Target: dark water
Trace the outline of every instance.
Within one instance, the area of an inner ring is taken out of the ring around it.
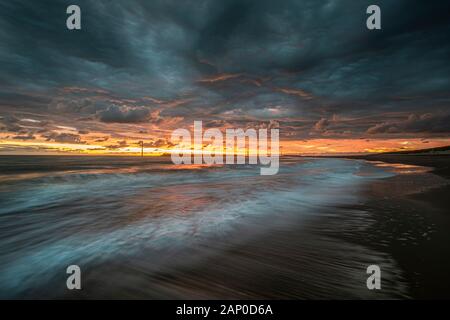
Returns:
[[[349,210],[349,206],[361,203],[360,188],[373,180],[393,176],[392,172],[359,160],[283,158],[278,175],[261,177],[258,166],[175,166],[166,158],[78,157],[25,157],[5,156],[0,159],[0,297],[5,298],[237,298],[391,298],[404,296],[406,291],[401,272],[390,255],[328,235],[332,230],[362,230],[370,226],[373,217],[363,210]],[[366,266],[375,262],[383,266],[383,281],[388,284],[384,292],[376,294],[366,288]],[[82,272],[82,291],[76,292],[66,290],[66,267],[72,264],[80,265]]]

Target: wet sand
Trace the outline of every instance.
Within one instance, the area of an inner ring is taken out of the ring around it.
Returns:
[[[433,173],[446,178],[450,178],[450,155],[442,155],[416,154],[418,155],[411,154],[407,154],[403,155],[399,154],[373,154],[375,155],[357,156],[352,156],[344,157],[350,159],[362,159],[372,161],[382,161],[388,163],[398,163],[414,165],[423,166],[432,168]]]
[[[411,298],[422,299],[450,299],[450,254],[450,185],[448,181],[450,174],[450,155],[372,155],[365,157],[350,157],[375,161],[382,161],[388,163],[399,163],[413,165],[425,166],[431,169],[430,173],[400,175],[383,180],[377,181],[368,188],[369,201],[365,205],[373,212],[377,222],[372,226],[373,231],[371,237],[360,239],[361,243],[372,243],[375,247],[384,242],[384,247],[397,262],[402,269],[410,285],[409,290]],[[384,230],[383,234],[377,231]]]

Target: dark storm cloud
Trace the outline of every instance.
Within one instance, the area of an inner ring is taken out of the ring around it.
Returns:
[[[144,122],[149,120],[150,112],[146,108],[142,108],[122,106],[121,107],[112,105],[105,110],[99,112],[99,119],[104,122],[130,123],[137,123]]]
[[[50,132],[52,133],[45,134],[44,137],[46,137],[47,141],[53,141],[61,143],[85,143],[81,141],[81,136],[76,134],[68,133],[64,133]]]
[[[123,148],[128,146],[128,144],[126,140],[120,140],[122,141],[117,141],[117,144],[111,145],[106,146],[106,148],[111,149],[111,150],[116,149]]]
[[[14,136],[13,139],[22,140],[33,140],[36,138],[32,135],[17,135],[19,136]]]
[[[442,133],[446,133],[450,132],[450,114],[433,114],[427,113],[422,115],[412,114],[405,119],[398,121],[389,121],[381,123],[369,128],[367,132],[371,134],[382,133],[402,133],[421,132]]]
[[[0,123],[2,130],[10,132],[19,132],[23,129],[22,128],[19,124],[19,122],[20,120],[14,116],[8,115],[9,116],[0,117]]]
[[[153,141],[147,142],[149,143],[144,143],[143,147],[156,148],[166,148],[171,147],[176,145],[169,141],[168,141],[165,139],[160,138]]]
[[[369,133],[374,134],[395,131],[431,132],[437,134],[449,134],[449,128],[440,121],[450,102],[450,44],[447,39],[450,31],[450,3],[446,1],[397,0],[357,1],[349,0],[335,1],[299,0],[283,1],[259,0],[109,1],[39,1],[17,0],[0,3],[0,104],[13,107],[18,111],[31,108],[44,114],[62,113],[74,118],[97,119],[104,122],[133,123],[149,121],[151,112],[159,108],[160,122],[166,117],[183,117],[187,123],[193,119],[215,121],[263,121],[278,120],[298,137],[324,134],[340,136],[344,132],[352,131],[354,135]],[[69,31],[65,26],[66,6],[77,3],[82,9],[82,31]],[[366,9],[369,4],[378,4],[382,10],[382,30],[370,31],[365,27]],[[394,111],[406,115],[417,114],[419,118],[412,124],[393,123],[399,120],[387,118]],[[349,125],[336,118],[374,117],[370,121]],[[8,130],[17,131],[18,123],[3,121]],[[165,102],[178,100],[186,102],[173,105]],[[430,115],[428,120],[419,120],[425,113]]]
[[[329,125],[329,120],[324,118],[321,118],[314,126],[314,130],[318,131],[322,131],[326,129]]]

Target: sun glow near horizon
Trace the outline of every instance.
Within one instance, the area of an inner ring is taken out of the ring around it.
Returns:
[[[280,140],[280,155],[286,155],[290,154],[307,155],[345,154],[364,153],[376,153],[415,150],[439,147],[450,145],[450,139],[424,139],[415,138],[411,139],[321,139],[299,140]],[[114,155],[141,155],[141,147],[138,145],[139,141],[130,141],[128,146],[113,148],[101,144],[79,143],[64,143],[34,140],[32,141],[22,141],[7,139],[0,139],[0,154],[19,155],[47,154],[50,155]],[[216,150],[207,145],[202,148],[198,148],[174,145],[175,146],[147,147],[142,148],[145,156],[156,156],[173,153],[186,153],[190,152],[194,154],[197,152],[208,151],[219,154],[244,154],[248,152],[248,149],[241,150],[235,149],[230,152],[225,149],[221,150]],[[258,151],[251,151],[251,154],[256,154]]]

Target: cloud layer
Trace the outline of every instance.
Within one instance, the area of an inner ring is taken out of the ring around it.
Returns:
[[[388,137],[450,137],[450,40],[450,3],[446,1],[398,0],[376,0],[382,11],[382,30],[370,31],[366,28],[366,9],[373,1],[260,0],[112,1],[76,1],[82,12],[82,31],[70,31],[65,27],[66,9],[73,1],[38,1],[17,0],[0,3],[0,131],[14,139],[25,140],[41,137],[54,141],[81,142],[132,139],[144,139],[144,131],[153,137],[147,144],[163,146],[161,139],[173,128],[192,125],[193,120],[203,120],[207,126],[231,127],[268,126],[276,122],[284,139]],[[61,130],[58,125],[73,126],[75,130]],[[38,122],[22,121],[27,118]]]

